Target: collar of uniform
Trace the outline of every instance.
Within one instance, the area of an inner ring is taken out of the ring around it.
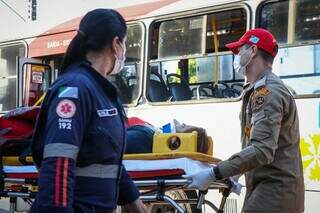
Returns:
[[[244,96],[249,93],[253,90],[254,84],[248,83],[244,85],[244,89],[243,90]]]
[[[118,99],[117,90],[115,86],[107,79],[104,77],[97,71],[92,67],[90,62],[86,60],[80,62],[80,65],[83,66],[89,70],[88,74],[96,80],[105,92],[108,97],[114,101],[115,101]]]
[[[249,86],[253,85],[250,83],[245,83],[245,85],[243,87],[244,90],[248,88],[249,88]]]
[[[271,69],[269,69],[267,70],[261,74],[253,84],[254,90],[256,90],[258,88],[265,86],[266,84],[267,75],[271,72]]]

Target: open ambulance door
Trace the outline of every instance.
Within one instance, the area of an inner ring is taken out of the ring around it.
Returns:
[[[55,77],[53,72],[51,66],[42,62],[43,61],[39,59],[27,58],[17,58],[18,67],[17,65],[18,71],[18,80],[17,89],[18,93],[17,98],[18,107],[25,106],[39,106],[41,103],[51,83]]]

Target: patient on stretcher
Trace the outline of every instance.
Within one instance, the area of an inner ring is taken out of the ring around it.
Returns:
[[[163,177],[171,177],[169,176],[180,177],[184,174],[191,174],[203,169],[207,169],[212,163],[215,163],[219,160],[212,156],[213,143],[211,137],[208,137],[205,130],[201,128],[179,123],[176,119],[174,122],[176,133],[161,133],[152,125],[138,118],[128,118],[127,127],[127,144],[124,159],[124,165],[131,176],[135,179],[141,179]],[[32,132],[39,109],[40,108],[28,108],[18,109],[0,118],[0,136],[1,156],[2,162],[4,166],[3,171],[12,177],[12,174],[27,174],[35,174],[31,177],[37,177],[37,171],[35,166],[12,167],[12,165],[26,165],[33,164],[29,155]]]
[[[126,154],[153,153],[157,152],[160,150],[155,150],[153,146],[154,144],[159,143],[164,146],[167,139],[169,151],[178,151],[180,147],[186,143],[193,143],[195,148],[186,150],[183,151],[190,152],[197,152],[212,155],[212,149],[211,138],[207,136],[205,129],[202,128],[184,124],[180,124],[176,119],[173,123],[174,127],[174,132],[161,135],[161,132],[155,127],[149,123],[140,119],[136,117],[132,117],[127,119],[128,120],[127,131],[127,137]],[[192,147],[192,145],[188,144],[187,149]],[[162,140],[159,142],[155,140]],[[191,133],[195,135],[189,134]],[[166,135],[167,137],[163,136]]]

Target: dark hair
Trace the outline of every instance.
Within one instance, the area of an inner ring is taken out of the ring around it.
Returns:
[[[258,55],[265,61],[272,64],[274,60],[274,57],[272,55],[265,51],[261,49],[258,49]]]
[[[257,54],[265,61],[272,64],[274,60],[274,57],[269,53],[262,49],[258,48]],[[247,44],[243,45],[247,48],[251,47],[251,45]],[[278,51],[279,50],[275,49],[274,51]],[[274,47],[276,48],[278,47]]]
[[[82,19],[80,23],[79,28],[77,35],[73,38],[67,50],[63,60],[60,73],[65,72],[68,67],[72,64],[78,61],[85,59],[86,53],[90,51],[94,51],[98,52],[104,49],[107,45],[111,45],[114,38],[119,37],[121,43],[126,35],[127,27],[124,19],[117,11],[110,9],[96,9],[87,13]]]

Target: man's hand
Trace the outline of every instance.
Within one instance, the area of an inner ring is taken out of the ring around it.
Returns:
[[[212,182],[216,180],[215,174],[213,168],[208,168],[197,173],[190,175],[183,175],[182,177],[187,179],[191,181],[191,182],[188,186],[188,188],[196,188],[203,191],[206,190],[207,190],[211,183]]]
[[[147,208],[140,199],[137,199],[137,200],[131,203],[127,204],[124,206],[125,210],[125,212],[136,213],[148,213],[148,209]]]
[[[240,195],[242,188],[243,187],[241,183],[238,182],[239,177],[230,177],[229,179],[231,183],[232,186],[231,191],[237,194],[238,195]]]

